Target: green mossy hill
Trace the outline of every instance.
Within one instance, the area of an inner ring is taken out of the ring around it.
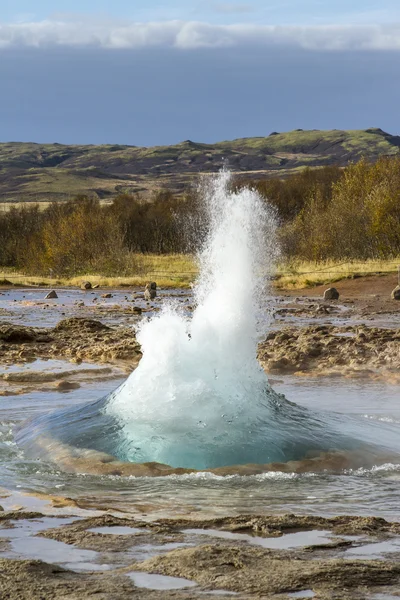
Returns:
[[[223,165],[227,165],[234,171],[248,174],[252,178],[271,176],[279,173],[283,176],[305,167],[316,167],[334,164],[342,166],[358,160],[363,156],[373,161],[380,156],[400,154],[400,136],[393,136],[377,128],[358,131],[308,131],[298,130],[286,133],[273,133],[266,137],[245,138],[211,144],[196,143],[189,140],[176,145],[146,148],[120,145],[74,145],[19,143],[0,143],[0,202],[42,201],[64,200],[79,194],[87,194],[107,199],[119,193],[150,192],[155,189],[166,188],[179,192],[184,189],[197,173],[216,173]]]

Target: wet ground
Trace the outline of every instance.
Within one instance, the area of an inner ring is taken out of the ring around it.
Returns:
[[[400,526],[377,519],[347,518],[325,519],[318,517],[246,517],[205,520],[158,520],[151,523],[108,515],[87,517],[77,516],[47,517],[39,513],[23,514],[17,512],[6,514],[1,518],[0,539],[3,557],[0,561],[2,580],[0,584],[5,598],[158,598],[196,598],[219,596],[246,598],[360,598],[398,597],[400,593]]]
[[[336,473],[264,473],[259,475],[223,477],[205,473],[153,478],[68,473],[51,462],[31,460],[14,443],[14,430],[28,419],[51,410],[96,400],[116,388],[141,357],[131,329],[139,320],[157,312],[164,303],[175,298],[189,316],[194,300],[187,291],[165,289],[154,303],[145,302],[139,290],[57,290],[58,299],[45,302],[46,289],[2,289],[0,297],[0,506],[0,598],[196,598],[222,596],[244,598],[372,598],[376,600],[400,597],[400,508],[400,465],[391,462],[371,469],[360,468]],[[274,333],[260,349],[273,355],[266,359],[277,361],[282,350],[289,359],[296,350],[306,356],[301,369],[271,368],[270,383],[290,400],[307,407],[348,414],[393,428],[400,427],[399,384],[396,374],[399,349],[400,305],[364,295],[354,296],[325,304],[320,297],[287,294],[268,299],[268,309],[259,316]],[[323,352],[314,356],[304,348],[321,343]]]

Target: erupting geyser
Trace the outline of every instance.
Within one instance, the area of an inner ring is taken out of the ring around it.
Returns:
[[[204,198],[208,228],[199,253],[200,275],[194,291],[196,308],[191,319],[184,316],[177,306],[167,305],[161,313],[141,325],[137,334],[144,355],[139,365],[123,385],[107,397],[89,406],[65,410],[39,419],[20,435],[20,440],[39,454],[49,450],[56,441],[63,444],[75,456],[87,449],[105,452],[123,461],[138,463],[154,462],[200,470],[233,465],[256,464],[265,465],[316,456],[324,451],[365,451],[365,442],[376,442],[377,436],[373,427],[336,415],[314,413],[289,402],[272,390],[256,358],[259,334],[257,326],[266,278],[276,253],[275,223],[273,214],[256,192],[248,189],[230,191],[230,175],[223,171],[209,186]],[[368,453],[374,452],[374,446],[368,446]]]
[[[143,351],[143,358],[126,383],[109,398],[104,410],[121,424],[121,449],[125,458],[136,463],[153,460],[176,466],[203,468],[235,463],[260,461],[263,455],[258,429],[262,415],[260,403],[275,400],[265,375],[256,359],[257,343],[257,313],[262,285],[268,272],[268,249],[270,262],[275,248],[275,222],[265,204],[256,192],[246,189],[235,193],[228,190],[230,176],[223,171],[211,184],[204,195],[207,209],[208,233],[199,254],[200,276],[194,291],[196,308],[191,319],[183,317],[176,307],[170,306],[140,328],[138,335]]]

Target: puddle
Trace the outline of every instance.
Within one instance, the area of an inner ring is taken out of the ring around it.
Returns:
[[[197,586],[197,583],[187,579],[171,577],[167,576],[150,574],[141,572],[132,572],[127,574],[133,581],[136,587],[137,587],[155,590],[166,590],[183,589],[189,587],[193,587]]]
[[[319,544],[328,544],[333,542],[330,531],[320,531],[314,530],[310,531],[287,534],[277,538],[265,538],[244,534],[218,530],[207,529],[186,529],[182,533],[193,535],[203,535],[211,537],[232,540],[245,541],[251,544],[260,546],[264,548],[273,549],[288,549]]]
[[[296,592],[286,594],[288,597],[293,598],[313,598],[315,597],[315,593],[310,589],[308,590],[304,590]]]
[[[64,565],[66,563],[73,563],[77,568],[81,568],[80,562],[82,564],[89,561],[95,561],[98,557],[98,553],[90,550],[83,550],[67,544],[55,540],[38,537],[16,537],[11,539],[11,551],[4,554],[9,558],[22,558],[40,560],[52,564]],[[93,565],[89,564],[88,570],[92,570]]]
[[[374,543],[347,549],[344,554],[346,555],[350,555],[354,558],[385,559],[384,555],[389,553],[400,552],[400,538],[397,539]]]
[[[75,571],[92,571],[113,569],[110,565],[106,565],[94,563],[99,557],[98,552],[80,549],[68,544],[54,540],[36,536],[37,533],[74,522],[78,518],[56,518],[47,517],[36,520],[12,521],[14,528],[0,529],[0,538],[10,540],[10,549],[2,553],[3,558],[18,558],[40,560],[52,564],[56,564]]]
[[[125,526],[127,527],[121,526],[110,527],[104,526],[106,527],[97,527],[86,530],[89,532],[95,533],[99,533],[105,535],[131,535],[145,532],[143,529],[136,528]]]
[[[79,520],[76,517],[70,518],[45,517],[37,520],[31,520],[11,521],[13,528],[1,529],[0,527],[0,537],[9,539],[24,538],[35,535],[40,532],[72,523],[73,522]]]
[[[25,363],[20,363],[9,365],[4,365],[0,366],[0,375],[12,373],[28,372],[33,373],[45,371],[48,373],[59,373],[66,370],[73,371],[78,373],[83,370],[91,370],[96,371],[98,370],[103,371],[103,366],[90,363],[74,363],[67,360],[49,359],[36,359],[31,362]]]
[[[39,498],[36,496],[14,491],[8,493],[7,497],[2,497],[1,502],[2,507],[6,511],[22,510],[42,512],[48,511],[51,507],[50,500],[46,500]],[[63,520],[64,524],[67,521]],[[0,412],[0,418],[1,416],[1,410]]]

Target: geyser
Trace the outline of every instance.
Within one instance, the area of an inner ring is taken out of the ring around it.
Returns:
[[[198,255],[200,274],[194,292],[196,308],[191,319],[183,315],[178,307],[171,304],[150,320],[142,323],[137,333],[143,352],[143,357],[137,368],[115,392],[91,405],[57,412],[40,418],[21,432],[18,440],[38,456],[49,455],[62,444],[63,450],[80,459],[88,449],[105,452],[121,460],[136,463],[153,462],[199,470],[234,465],[257,464],[277,468],[269,463],[298,460],[337,450],[368,456],[370,464],[383,448],[391,448],[398,435],[387,430],[384,444],[375,445],[380,436],[376,426],[338,415],[312,412],[291,403],[271,389],[267,377],[257,361],[258,321],[265,292],[265,282],[276,253],[275,222],[273,213],[254,190],[230,191],[230,173],[223,172],[209,184],[204,197],[208,228]]]
[[[277,398],[270,389],[267,379],[256,358],[258,333],[257,328],[257,315],[266,274],[276,248],[274,217],[256,192],[246,189],[236,192],[229,191],[230,175],[223,171],[208,187],[204,195],[206,206],[208,231],[199,254],[200,276],[194,291],[195,307],[192,319],[185,318],[176,306],[168,306],[158,316],[143,324],[137,334],[144,353],[142,360],[125,384],[108,399],[103,411],[118,421],[121,427],[120,451],[127,460],[138,462],[154,460],[176,466],[203,468],[235,463],[260,461],[265,454],[259,444],[259,429],[262,413],[260,403],[276,402]]]

